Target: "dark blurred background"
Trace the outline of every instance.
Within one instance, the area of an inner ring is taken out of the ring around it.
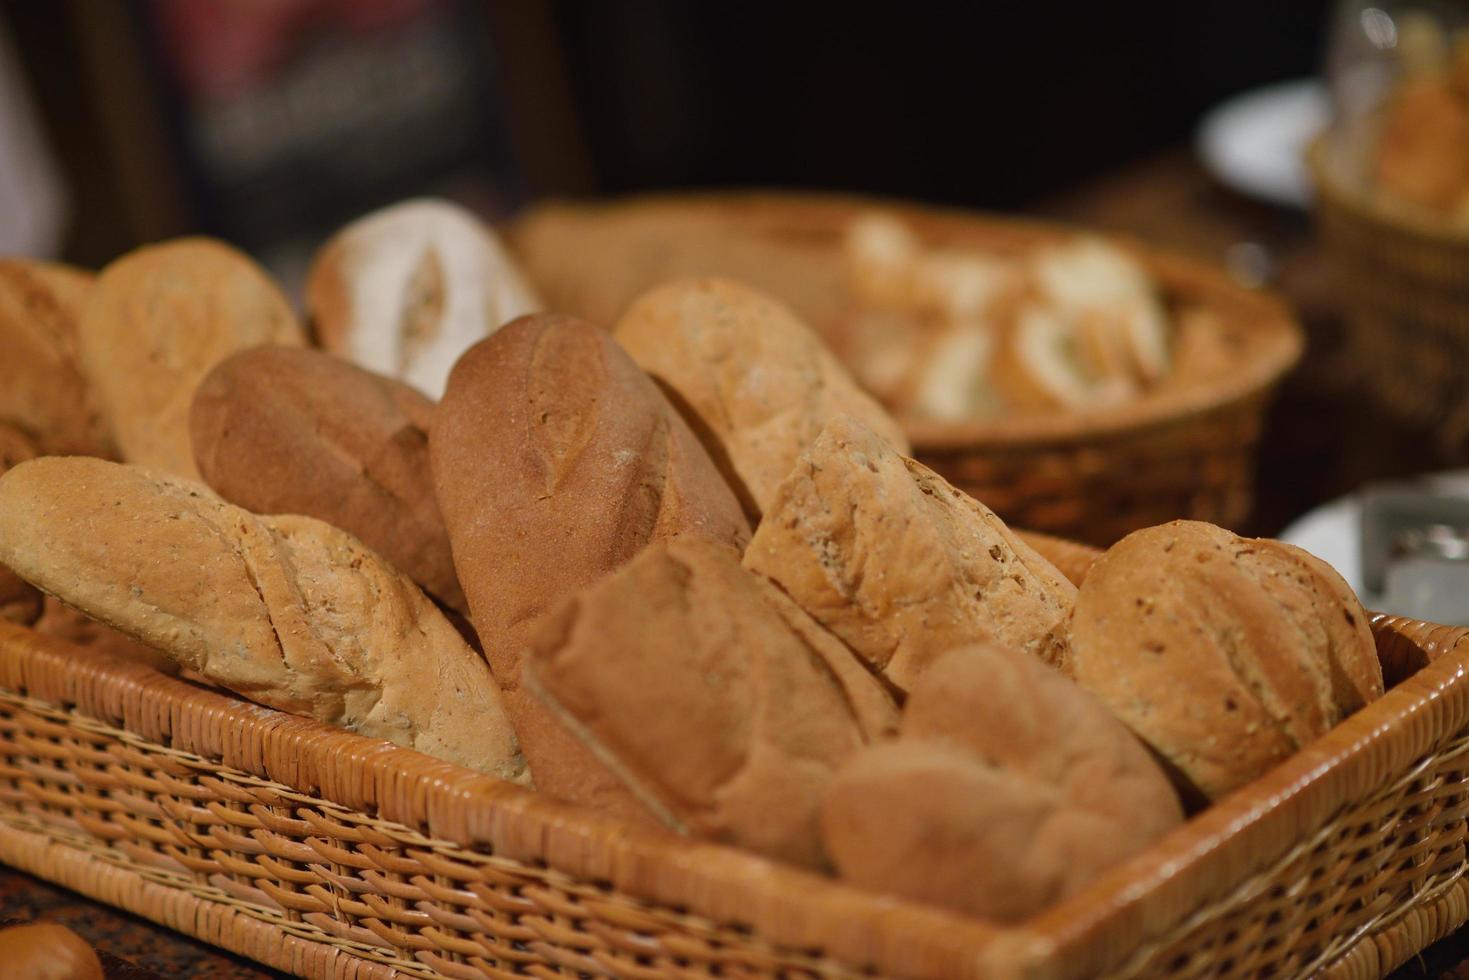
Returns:
[[[631,192],[649,188],[749,185],[838,188],[999,209],[1020,209],[1186,139],[1202,111],[1223,97],[1260,83],[1311,74],[1319,61],[1327,3],[1259,0],[1181,4],[1176,2],[854,5],[753,2],[461,2],[437,0],[3,0],[4,20],[72,201],[62,253],[94,265],[142,241],[193,229],[223,235],[285,264],[331,227],[373,206],[419,192],[447,193],[501,215],[531,195]]]

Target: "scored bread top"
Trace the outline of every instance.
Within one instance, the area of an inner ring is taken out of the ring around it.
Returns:
[[[1069,645],[1073,674],[1172,765],[1187,786],[1212,799],[1258,776],[1382,693],[1383,681],[1365,610],[1334,573],[1300,550],[1280,542],[1247,539],[1203,522],[1179,521],[1135,532],[1116,544],[1093,565],[1081,589],[1070,628]]]
[[[215,366],[196,390],[190,415],[194,457],[205,482],[229,501],[258,514],[299,514],[319,518],[354,534],[449,607],[468,612],[454,569],[447,533],[435,497],[429,466],[428,431],[434,405],[417,390],[318,351],[266,346],[238,353]]]
[[[221,500],[201,485],[141,468],[81,457],[47,457],[22,464],[0,478],[0,561],[40,588],[222,685],[265,705],[313,717],[511,779],[524,779],[524,767],[489,669],[418,587],[347,533],[315,519],[297,516],[259,517]]]
[[[720,279],[690,279],[662,285],[639,298],[619,320],[614,334],[636,362],[669,389],[753,517],[770,508],[779,484],[832,418],[845,414],[859,418],[900,451],[909,451],[902,429],[872,397],[862,391],[817,335],[784,305],[738,282]]]
[[[950,649],[983,640],[1009,646],[1046,660],[1059,661],[1059,628],[1074,599],[1076,588],[1053,566],[1011,532],[992,512],[917,462],[903,456],[859,420],[846,416],[834,419],[781,485],[746,551],[745,566],[771,579],[818,621],[844,640],[899,690],[907,690],[936,658]]]

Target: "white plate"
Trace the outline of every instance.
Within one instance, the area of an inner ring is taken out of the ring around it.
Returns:
[[[1303,208],[1311,201],[1311,187],[1303,156],[1308,144],[1326,125],[1331,111],[1326,86],[1315,78],[1275,84],[1238,95],[1208,112],[1197,127],[1195,147],[1206,168],[1222,183],[1239,193],[1275,204]]]

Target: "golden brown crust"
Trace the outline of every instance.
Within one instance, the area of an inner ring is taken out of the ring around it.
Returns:
[[[60,265],[11,258],[0,260],[0,348],[5,352],[0,361],[0,422],[16,427],[35,443],[40,453],[110,456],[116,452],[92,386],[83,375],[78,354],[78,321],[94,285],[91,273]]]
[[[196,386],[214,365],[236,351],[267,343],[294,346],[304,345],[304,335],[288,302],[264,271],[245,255],[220,242],[195,237],[141,248],[111,263],[102,271],[80,324],[81,360],[97,391],[125,460],[197,480],[189,433],[189,408]]]
[[[415,390],[317,351],[261,346],[231,356],[212,369],[195,392],[190,419],[194,457],[205,482],[226,499],[257,514],[300,514],[324,520],[357,536],[447,606],[464,613],[468,608],[455,575],[448,537],[435,497],[429,465],[427,422],[432,416],[432,403]]]
[[[1142,744],[1086,692],[1033,658],[1015,651],[989,646],[950,651],[917,682],[906,704],[899,742],[861,752],[837,776],[822,809],[823,840],[841,875],[861,885],[949,907],[996,921],[1015,921],[1056,903],[1141,850],[1183,820],[1182,808],[1167,778]]]
[[[745,556],[745,566],[773,580],[820,623],[842,639],[898,689],[906,691],[932,662],[947,649],[992,640],[1053,662],[1059,661],[1059,626],[1074,600],[1075,587],[983,506],[919,464],[900,455],[861,422],[846,416],[833,421],[780,487]]]
[[[525,665],[526,684],[570,727],[660,821],[681,832],[731,842],[770,856],[817,868],[824,864],[815,818],[824,786],[837,766],[867,741],[893,731],[898,713],[875,679],[863,673],[853,654],[774,593],[773,587],[742,570],[733,551],[706,541],[686,539],[656,544],[556,612],[533,641]]]
[[[1070,627],[1071,664],[1077,679],[1165,758],[1190,789],[1212,799],[1258,776],[1322,734],[1381,690],[1381,676],[1364,611],[1351,593],[1329,584],[1312,563],[1288,545],[1243,539],[1211,524],[1180,521],[1130,534],[1095,563],[1082,586]]]
[[[5,976],[27,980],[104,980],[103,968],[96,952],[81,936],[61,925],[50,923],[35,923],[8,927],[0,931],[0,963],[5,966]]]
[[[752,517],[764,512],[774,500],[777,487],[831,419],[844,414],[859,418],[900,451],[907,452],[906,436],[884,409],[860,388],[813,331],[782,304],[739,283],[721,279],[696,279],[669,283],[642,296],[620,319],[614,335],[638,364],[679,396],[677,403],[739,493]]]
[[[42,615],[43,596],[6,566],[0,564],[0,618],[25,625],[35,622]],[[0,422],[0,475],[22,462],[36,457],[40,453],[35,444],[24,432],[4,422]]]
[[[220,684],[265,705],[329,722],[507,778],[523,778],[523,766],[488,667],[416,586],[345,532],[305,516],[257,517],[218,498],[201,485],[134,467],[81,457],[49,457],[22,464],[0,479],[0,560],[38,587]]]
[[[430,455],[436,490],[474,626],[506,695],[506,702],[532,770],[548,785],[577,786],[579,794],[628,817],[645,812],[559,722],[519,688],[519,654],[536,623],[557,604],[626,562],[652,541],[682,535],[703,536],[738,549],[748,540],[749,526],[733,494],[691,432],[652,383],[602,329],[572,318],[546,314],[520,318],[468,351],[453,370],[431,432]]]

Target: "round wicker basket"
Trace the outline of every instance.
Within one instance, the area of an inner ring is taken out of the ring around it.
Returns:
[[[1138,528],[1184,517],[1237,526],[1251,510],[1255,451],[1267,396],[1302,351],[1301,333],[1286,308],[1268,296],[1243,288],[1207,265],[1123,241],[1156,279],[1170,304],[1208,311],[1222,331],[1229,357],[1188,385],[1168,386],[1126,405],[1097,412],[1006,416],[955,423],[903,418],[917,457],[1016,525],[1103,546]],[[927,244],[1015,254],[1077,234],[1075,229],[890,202],[846,197],[768,193],[724,193],[712,195],[663,196],[591,205],[551,204],[534,209],[510,228],[511,239],[551,307],[609,325],[645,288],[678,276],[719,274],[739,278],[782,299],[828,337],[840,330],[847,301],[840,243],[852,217],[874,207],[899,214]]]
[[[1307,154],[1317,191],[1315,217],[1346,314],[1346,346],[1341,360],[1354,376],[1349,381],[1366,391],[1397,423],[1431,436],[1445,459],[1462,460],[1469,455],[1469,231],[1402,208],[1366,191],[1331,140],[1322,137]]]

